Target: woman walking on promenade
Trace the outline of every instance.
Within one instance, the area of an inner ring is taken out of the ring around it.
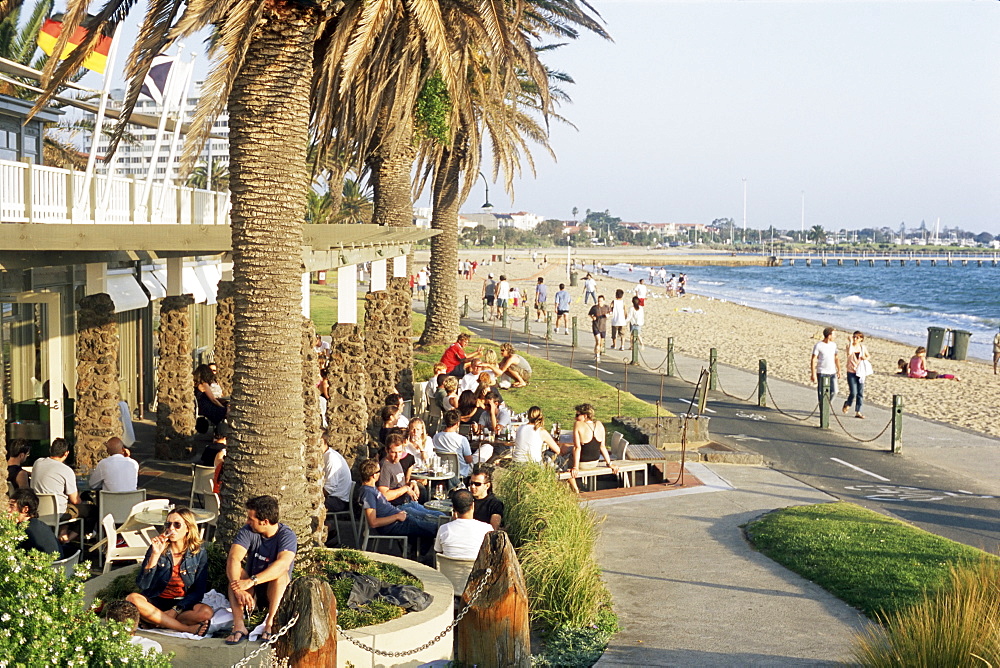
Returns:
[[[864,418],[862,410],[865,378],[870,375],[871,365],[868,351],[864,344],[864,336],[862,332],[855,331],[846,347],[846,359],[847,379],[849,394],[842,408],[842,412],[846,414],[849,410],[852,403],[855,403],[855,418]]]
[[[628,323],[630,327],[630,331],[635,333],[635,344],[642,350],[641,329],[644,324],[644,307],[641,299],[637,296],[632,296],[632,309],[628,317]]]

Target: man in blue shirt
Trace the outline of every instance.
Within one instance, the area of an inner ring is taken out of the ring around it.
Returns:
[[[559,290],[555,295],[554,299],[556,312],[555,329],[558,334],[559,324],[561,320],[564,330],[564,334],[569,334],[568,325],[568,314],[570,309],[571,297],[570,293],[565,288],[565,284],[560,283]]]
[[[233,631],[225,642],[230,645],[239,644],[250,637],[244,620],[244,611],[255,607],[257,601],[268,610],[261,640],[267,642],[275,631],[272,626],[282,596],[290,581],[297,547],[297,538],[291,528],[279,522],[279,508],[277,499],[271,496],[259,496],[247,500],[247,523],[237,534],[230,549],[226,565],[226,572],[230,585],[229,597],[234,618]]]
[[[546,315],[547,303],[547,297],[548,289],[544,282],[544,277],[538,277],[535,293],[535,300],[536,322],[541,322]]]

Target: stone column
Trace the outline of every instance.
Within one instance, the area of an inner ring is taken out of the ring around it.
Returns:
[[[155,456],[161,459],[189,459],[192,455],[192,440],[195,424],[195,408],[192,367],[192,335],[189,308],[193,303],[192,295],[167,296],[161,300],[160,315],[160,324],[158,332],[159,364],[157,372],[157,424]]]
[[[302,317],[302,372],[305,438],[304,454],[306,469],[306,493],[312,502],[312,533],[315,544],[322,546],[326,538],[326,528],[325,521],[326,511],[323,496],[322,446],[320,441],[322,432],[322,421],[319,409],[319,394],[317,386],[320,379],[318,361],[313,345],[315,331],[311,319]]]
[[[234,330],[234,289],[232,281],[220,281],[218,285],[216,318],[215,323],[216,332],[214,350],[214,360],[218,368],[217,379],[225,396],[232,396],[232,376],[235,363]]]
[[[369,419],[368,400],[369,365],[366,358],[366,345],[356,324],[335,324],[331,330],[331,351],[330,369],[327,377],[329,400],[327,410],[327,431],[330,435],[329,446],[342,454],[353,469],[357,460],[367,458],[369,438],[367,432]]]
[[[75,457],[77,471],[88,473],[105,454],[104,445],[109,438],[123,435],[119,404],[120,398],[118,357],[120,345],[114,304],[109,294],[100,293],[87,296],[80,300],[77,315],[77,374],[75,416]]]
[[[395,303],[393,312],[396,318],[397,333],[394,339],[396,351],[394,358],[398,374],[396,384],[399,393],[406,399],[412,399],[413,393],[413,376],[412,372],[413,348],[413,333],[411,295],[408,278],[389,278],[388,291]]]

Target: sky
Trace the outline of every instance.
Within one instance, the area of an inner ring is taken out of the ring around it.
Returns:
[[[577,82],[567,87],[573,101],[559,110],[577,129],[554,122],[550,131],[556,162],[540,148],[534,151],[536,175],[527,170],[515,183],[514,200],[503,192],[503,178],[489,188],[495,212],[528,211],[549,218],[572,219],[572,209],[607,211],[627,222],[704,222],[730,217],[743,225],[745,178],[747,227],[795,229],[804,226],[820,225],[829,230],[929,225],[1000,234],[1000,2],[993,0],[795,0],[590,0],[605,21],[613,42],[589,35],[543,55],[547,66],[569,73]],[[462,211],[475,212],[485,196],[480,182]],[[188,52],[202,47],[196,38],[188,41]]]
[[[570,73],[577,83],[568,88],[573,102],[560,110],[579,130],[554,124],[550,137],[558,162],[535,150],[537,177],[518,180],[512,204],[499,183],[489,190],[495,212],[524,210],[555,218],[572,219],[572,209],[608,211],[628,222],[706,222],[729,216],[742,226],[745,177],[747,227],[800,229],[804,195],[805,227],[850,228],[936,225],[1000,234],[1000,2],[987,0],[854,2],[850,1],[810,2],[600,0],[593,3],[605,20],[614,43],[589,35],[544,56],[547,65]],[[483,201],[479,186],[465,209],[471,211]]]

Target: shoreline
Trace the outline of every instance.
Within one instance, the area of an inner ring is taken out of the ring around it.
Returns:
[[[842,355],[850,333],[857,328],[838,323],[815,322],[690,292],[684,297],[668,298],[661,287],[654,285],[646,304],[646,319],[642,334],[645,345],[665,350],[667,337],[673,337],[676,352],[708,361],[709,348],[717,348],[719,362],[756,373],[759,358],[766,359],[770,376],[808,386],[810,353],[824,326],[838,327],[837,342]],[[916,346],[882,338],[865,336],[875,372],[865,383],[865,402],[889,408],[894,394],[902,395],[905,412],[994,437],[1000,437],[1000,377],[992,373],[991,362],[971,358],[965,361],[928,358],[929,369],[959,376],[962,381],[910,379],[896,374],[896,359],[910,360]],[[510,264],[481,266],[472,280],[459,279],[459,300],[468,295],[473,306],[481,299],[483,282],[489,272],[507,274],[532,304],[536,278],[542,275],[549,286],[549,305],[560,282],[565,282],[565,258],[540,268],[523,256],[525,251],[507,252],[515,258]],[[588,350],[590,339],[583,299],[582,285],[572,288],[566,285],[573,298],[569,316],[577,315],[581,349]],[[624,290],[627,300],[636,283],[606,276],[595,277],[598,281],[598,292],[610,300],[618,287]],[[833,408],[838,409],[846,399],[846,380],[842,377]],[[461,251],[461,258],[479,259],[488,253]],[[739,394],[744,388],[729,388]]]

